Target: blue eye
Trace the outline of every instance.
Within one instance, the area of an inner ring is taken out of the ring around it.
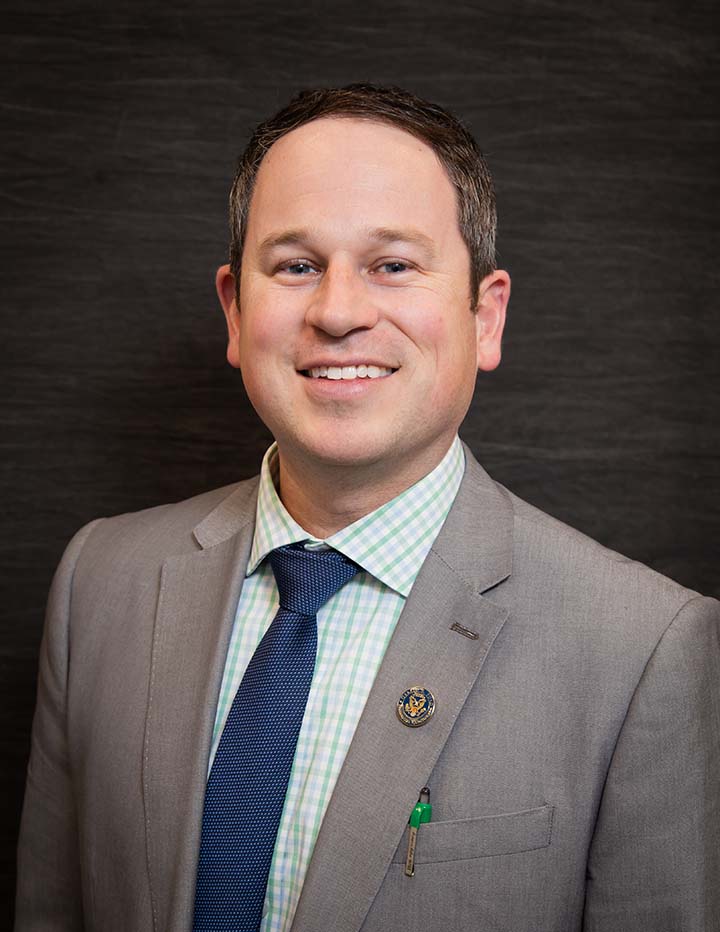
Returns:
[[[405,271],[408,269],[408,264],[398,261],[392,261],[384,263],[379,267],[382,269],[387,269],[393,273],[397,273]]]
[[[314,268],[309,263],[303,262],[294,262],[282,266],[280,270],[297,276],[305,275],[309,271],[314,271]]]

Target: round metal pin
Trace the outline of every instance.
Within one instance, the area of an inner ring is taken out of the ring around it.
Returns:
[[[397,715],[401,722],[408,727],[418,727],[427,723],[435,711],[435,698],[429,690],[420,686],[415,686],[404,691],[397,702]]]

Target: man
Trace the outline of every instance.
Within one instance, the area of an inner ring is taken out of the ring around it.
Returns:
[[[56,575],[49,603],[19,858],[18,932],[43,929],[307,932],[446,932],[450,930],[700,932],[720,923],[720,630],[718,604],[604,548],[516,498],[490,479],[456,437],[472,396],[476,372],[498,366],[510,281],[494,260],[494,203],[488,171],[470,135],[448,113],[401,90],[355,85],[305,93],[257,130],[244,155],[231,196],[232,262],[218,271],[217,288],[227,321],[229,363],[240,369],[250,400],[277,440],[264,459],[261,477],[169,506],[92,522],[72,540]],[[289,563],[320,560],[338,577],[310,609],[284,596]],[[306,652],[278,654],[281,624],[316,638]]]

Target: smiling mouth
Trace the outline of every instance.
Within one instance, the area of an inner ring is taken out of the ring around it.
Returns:
[[[312,379],[347,380],[384,378],[398,370],[392,368],[361,364],[356,366],[320,366],[305,370],[300,370],[301,374]]]

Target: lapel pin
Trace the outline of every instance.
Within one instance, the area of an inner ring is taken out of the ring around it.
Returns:
[[[431,691],[423,687],[415,686],[404,691],[397,702],[397,715],[401,722],[408,727],[418,727],[424,725],[432,716],[435,710],[435,699]]]

